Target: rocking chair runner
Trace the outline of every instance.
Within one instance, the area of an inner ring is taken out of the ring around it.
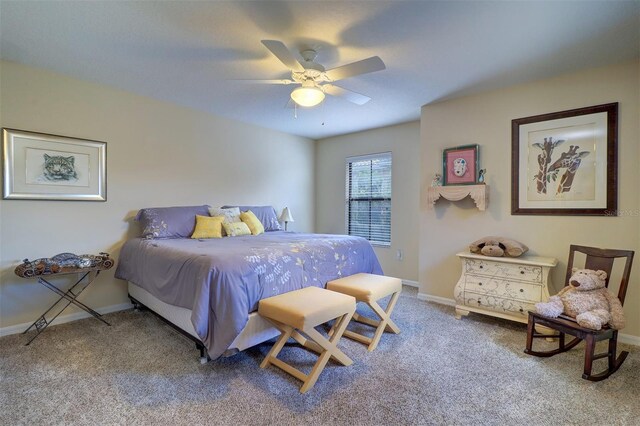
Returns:
[[[529,315],[525,353],[540,357],[549,357],[570,350],[583,340],[586,342],[583,379],[594,381],[601,381],[617,371],[629,353],[623,350],[617,358],[617,343],[618,331],[605,326],[600,330],[594,330],[581,327],[574,319],[563,315],[557,318],[548,318],[530,310]],[[624,269],[618,293],[618,297],[623,305],[624,304],[634,253],[633,251],[625,250],[601,249],[571,244],[566,276],[565,285],[569,285],[569,280],[572,274],[575,252],[586,253],[585,269],[603,270],[607,273],[606,286],[609,287],[609,281],[614,262],[618,258],[626,258]],[[532,350],[533,338],[551,338],[558,338],[558,348],[554,350],[541,352]],[[608,357],[608,368],[600,374],[592,374],[592,368],[593,360]],[[608,351],[605,353],[594,355],[596,341],[609,340]],[[558,331],[558,334],[550,336],[547,334],[537,333],[535,328],[536,324]],[[565,344],[565,334],[571,335],[576,338]]]

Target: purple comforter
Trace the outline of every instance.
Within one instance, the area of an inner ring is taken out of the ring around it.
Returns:
[[[163,302],[193,310],[191,320],[196,332],[207,348],[211,358],[217,358],[226,350],[247,323],[249,313],[256,310],[260,299],[309,286],[325,287],[327,281],[361,272],[383,274],[379,262],[369,242],[363,238],[339,235],[307,234],[278,231],[253,236],[201,240],[187,239],[146,239],[138,238],[127,241],[122,248],[115,277],[127,280],[145,289]]]

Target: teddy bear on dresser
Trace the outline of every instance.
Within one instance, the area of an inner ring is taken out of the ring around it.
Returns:
[[[546,317],[555,318],[563,313],[575,319],[581,327],[598,330],[608,323],[611,328],[619,330],[625,327],[625,321],[623,308],[618,298],[610,293],[605,286],[607,275],[606,271],[573,268],[571,277],[568,286],[564,287],[557,295],[553,296],[546,302],[535,304],[537,312]]]

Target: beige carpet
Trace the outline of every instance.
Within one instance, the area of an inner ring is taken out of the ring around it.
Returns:
[[[376,351],[369,354],[363,345],[343,339],[342,349],[356,361],[348,368],[329,363],[315,387],[305,395],[298,394],[299,382],[274,367],[263,370],[258,365],[271,345],[264,344],[234,356],[200,365],[194,345],[147,312],[127,311],[108,315],[112,328],[92,319],[49,328],[29,347],[23,346],[27,336],[16,335],[0,338],[0,424],[163,424],[267,425],[274,424],[326,425],[479,424],[494,425],[516,424],[541,425],[640,424],[640,347],[625,347],[632,352],[618,373],[602,383],[582,381],[582,345],[567,353],[546,360],[524,355],[525,326],[478,315],[455,321],[452,308],[418,301],[414,289],[406,288],[393,315],[403,334],[385,335]],[[283,356],[304,369],[310,368],[315,358],[292,345],[283,349]]]

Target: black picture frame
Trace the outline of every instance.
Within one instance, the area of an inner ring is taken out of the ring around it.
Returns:
[[[512,120],[512,168],[511,211],[512,215],[562,215],[617,216],[617,170],[618,102],[599,105],[527,117]],[[593,201],[586,194],[583,199],[569,197],[566,193],[570,193],[582,162],[590,156],[588,167],[590,172],[585,171],[585,181],[593,183]],[[566,134],[576,136],[565,138]],[[534,160],[538,169],[533,168]]]

